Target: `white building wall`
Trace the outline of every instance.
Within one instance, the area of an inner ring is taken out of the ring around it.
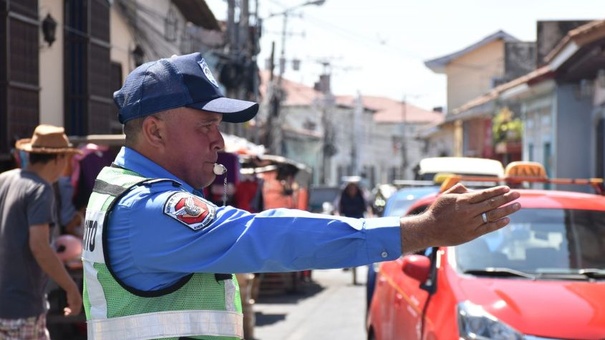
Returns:
[[[186,22],[183,16],[174,5],[170,1],[160,0],[135,0],[137,8],[137,25],[135,28],[135,34],[143,38],[140,42],[143,46],[146,60],[155,60],[161,58],[167,58],[174,54],[181,54],[180,48],[181,40],[184,31],[186,27]],[[177,19],[177,32],[175,41],[167,41],[165,34],[165,19],[168,17],[171,10]]]
[[[400,147],[393,143],[393,137],[400,137],[405,127],[408,166],[404,175],[398,175],[396,179],[414,179],[414,166],[425,156],[425,142],[415,138],[421,129],[428,128],[428,123],[407,123],[403,126],[400,122],[375,123],[373,111],[366,110],[356,111],[355,104],[339,106],[322,106],[322,96],[318,95],[316,99],[310,99],[310,106],[287,106],[282,109],[283,127],[286,131],[284,139],[286,144],[284,156],[306,164],[314,169],[314,184],[320,183],[323,164],[323,135],[322,116],[324,111],[335,132],[335,144],[337,152],[328,163],[329,168],[326,172],[327,185],[340,185],[340,176],[366,174],[369,186],[392,182],[394,172],[401,172],[402,154]]]
[[[334,107],[329,112],[327,118],[329,120],[335,135],[334,136],[334,144],[338,152],[330,159],[329,165],[330,165],[329,175],[327,179],[329,185],[336,185],[340,184],[340,176],[349,175],[348,170],[351,165],[352,160],[351,155],[352,146],[355,141],[353,131],[353,110],[349,107]]]
[[[401,150],[393,141],[393,136],[399,136],[401,133],[400,126],[392,123],[374,123],[374,129],[371,137],[372,139],[372,143],[368,145],[368,151],[372,156],[373,160],[371,165],[374,167],[376,176],[376,184],[381,183],[390,183],[390,175],[393,168],[400,168],[401,162]]]
[[[128,73],[134,69],[135,65],[131,52],[135,47],[135,43],[132,29],[128,24],[126,20],[116,5],[112,5],[110,11],[110,44],[111,42],[110,57],[112,62],[120,63],[122,67],[122,77],[125,78]]]
[[[281,115],[283,118],[283,141],[285,145],[285,151],[283,156],[304,164],[312,168],[315,183],[319,182],[319,166],[321,166],[322,134],[320,122],[320,113],[311,106],[292,106],[282,108]],[[311,126],[315,126],[314,130],[307,129],[305,126]]]
[[[534,161],[543,164],[549,176],[553,176],[554,167],[553,160],[553,154],[555,149],[554,140],[554,123],[553,118],[554,112],[552,92],[548,94],[530,98],[523,102],[522,108],[524,123],[523,150],[523,160]]]
[[[376,175],[376,184],[389,183],[394,179],[400,179],[409,180],[415,178],[414,168],[419,162],[423,158],[431,156],[437,156],[438,152],[434,150],[442,149],[443,145],[430,145],[427,147],[424,140],[417,138],[419,132],[430,127],[430,123],[414,123],[406,122],[406,124],[396,123],[377,123],[373,124],[374,128],[372,135],[372,142],[369,148],[373,159],[371,164],[374,166]],[[405,152],[405,156],[407,160],[407,166],[403,172],[402,170],[404,152],[398,138],[400,138],[402,133],[402,129],[405,129],[404,136]]]
[[[39,35],[39,67],[40,95],[39,119],[40,123],[64,126],[64,95],[63,91],[64,87],[63,76],[64,72],[63,61],[63,45],[64,47],[63,34],[64,21],[63,12],[63,1],[59,0],[41,0],[39,5],[40,21],[42,21],[49,13],[57,23],[56,34],[56,39],[50,47],[44,40],[41,29]]]
[[[374,113],[370,111],[364,111],[361,115],[361,123],[359,124],[359,128],[363,136],[363,140],[360,141],[358,145],[358,159],[360,169],[373,169],[372,172],[374,177],[373,180],[376,181],[378,173],[375,169],[376,163],[375,158],[375,154],[370,147],[374,142],[372,138],[374,135],[376,127],[373,118]],[[373,175],[368,172],[368,176]]]
[[[428,148],[426,148],[424,140],[417,138],[416,137],[421,130],[428,128],[431,124],[422,123],[418,124],[407,124],[406,135],[406,142],[408,143],[407,152],[407,160],[408,166],[404,174],[405,179],[415,179],[415,168],[419,163],[421,159],[431,156],[428,152]]]

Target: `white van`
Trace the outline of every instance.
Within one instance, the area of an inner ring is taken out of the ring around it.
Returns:
[[[436,173],[450,173],[459,175],[500,177],[504,177],[504,167],[500,161],[491,159],[470,157],[432,157],[425,158],[420,161],[418,170],[416,176],[417,180],[433,180]]]

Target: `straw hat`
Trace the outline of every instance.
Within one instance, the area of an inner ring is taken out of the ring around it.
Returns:
[[[42,124],[37,126],[31,139],[27,138],[18,140],[15,145],[16,148],[30,153],[44,153],[48,154],[55,153],[69,153],[74,154],[82,152],[72,146],[64,132],[64,128],[46,124]]]

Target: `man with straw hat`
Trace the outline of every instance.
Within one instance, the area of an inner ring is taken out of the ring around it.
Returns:
[[[54,196],[51,185],[58,180],[68,163],[70,154],[79,153],[78,149],[72,147],[62,127],[42,124],[35,128],[32,138],[17,140],[15,148],[28,153],[28,161],[24,169],[13,169],[0,174],[0,339],[50,339],[46,325],[46,315],[48,307],[45,291],[49,277],[66,292],[67,300],[66,315],[76,315],[81,312],[82,300],[78,285],[73,280],[51,246],[51,228],[54,224]]]

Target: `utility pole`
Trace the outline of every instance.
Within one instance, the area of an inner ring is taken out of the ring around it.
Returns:
[[[235,98],[249,100],[246,96],[246,86],[244,86],[247,77],[251,76],[249,73],[249,66],[251,62],[251,56],[249,36],[249,25],[249,0],[240,0],[240,11],[237,38],[237,48],[233,55],[233,59],[238,66],[244,71],[242,73],[244,82],[239,81],[234,85]],[[244,136],[244,124],[234,124],[235,135]]]
[[[321,121],[323,132],[321,155],[320,178],[320,184],[325,185],[329,183],[331,178],[331,167],[332,169],[331,159],[337,152],[336,147],[334,144],[335,134],[331,118],[332,110],[334,106],[335,99],[331,92],[331,84],[330,63],[326,61],[322,62],[324,69],[319,81],[315,85],[315,89],[321,92],[322,94],[320,101]]]
[[[323,70],[321,75],[319,81],[315,83],[315,90],[321,93],[320,105],[321,121],[323,132],[321,151],[321,159],[318,163],[320,164],[318,171],[320,175],[319,182],[325,185],[331,183],[332,177],[332,158],[338,151],[336,144],[336,134],[332,118],[333,111],[335,106],[335,98],[331,91],[331,80],[333,67],[330,58],[322,58],[315,61],[323,65]],[[356,140],[352,140],[351,158],[351,162],[348,167],[350,171],[357,171],[359,168],[359,151]],[[353,121],[353,131],[359,123],[359,115],[361,112],[354,111],[351,121]],[[340,69],[351,69],[349,68],[337,67]],[[362,110],[362,103],[358,109]],[[352,132],[352,135],[356,134]]]
[[[360,156],[362,152],[361,148],[364,144],[355,139],[363,135],[361,129],[363,110],[363,102],[361,94],[358,91],[357,97],[355,98],[352,121],[351,138],[351,175],[360,175]]]
[[[226,40],[226,48],[224,52],[226,56],[229,61],[226,65],[230,67],[236,58],[238,49],[237,32],[235,20],[235,6],[236,8],[235,0],[227,0],[228,7],[227,8],[227,17]],[[226,84],[226,94],[228,97],[237,98],[237,93],[238,91],[231,86]],[[235,124],[226,124],[225,128],[225,132],[229,134],[235,134]]]
[[[225,87],[227,96],[240,99],[257,101],[258,97],[258,80],[256,59],[259,35],[250,34],[255,28],[259,28],[256,13],[250,13],[250,0],[227,0],[227,23],[224,50],[220,53],[218,78]],[[246,125],[226,123],[224,132],[247,137],[251,134]]]
[[[240,13],[238,41],[238,52],[243,52],[244,56],[247,57],[251,56],[249,45],[250,47],[249,36],[249,0],[240,0]]]
[[[401,178],[406,180],[406,171],[409,166],[408,151],[408,142],[406,130],[407,126],[407,105],[408,107],[407,99],[411,97],[416,98],[422,97],[422,94],[418,94],[412,95],[404,94],[402,100],[402,112],[401,135]]]
[[[281,49],[279,63],[279,67],[277,79],[273,79],[273,71],[270,71],[272,80],[269,85],[270,89],[269,108],[270,110],[265,128],[265,146],[273,153],[277,155],[282,155],[282,137],[281,122],[283,119],[281,113],[281,107],[284,97],[284,90],[282,86],[282,80],[286,65],[286,50],[285,46],[286,42],[288,16],[295,10],[305,6],[314,5],[321,6],[326,0],[308,0],[308,1],[286,9],[281,12],[269,15],[266,19],[281,15],[283,19],[281,37]],[[273,42],[271,54],[271,66],[273,70],[274,47]]]
[[[265,126],[263,143],[273,154],[278,154],[275,149],[276,140],[275,135],[277,129],[274,127],[279,116],[281,101],[281,88],[275,80],[274,71],[275,65],[274,61],[275,47],[275,42],[272,41],[270,57],[270,76],[268,86],[269,110]]]
[[[270,153],[277,155],[281,155],[281,136],[280,111],[283,98],[283,91],[279,76],[278,74],[277,80],[274,73],[275,65],[275,42],[272,42],[269,63],[269,81],[267,85],[268,111],[263,133],[262,144],[268,149]]]

